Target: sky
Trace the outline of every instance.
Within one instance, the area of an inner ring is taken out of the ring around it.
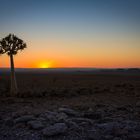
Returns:
[[[0,39],[6,36],[10,33],[16,34],[20,38],[24,40],[27,44],[27,48],[23,51],[18,53],[14,58],[15,62],[15,67],[20,68],[44,68],[67,67],[90,67],[101,68],[140,67],[140,0],[0,0]],[[0,56],[0,67],[10,67],[9,58],[6,54]]]

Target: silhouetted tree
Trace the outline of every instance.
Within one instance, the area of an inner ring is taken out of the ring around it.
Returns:
[[[26,48],[26,43],[24,43],[24,41],[20,39],[16,36],[14,34],[10,34],[4,38],[0,40],[0,54],[5,54],[5,53],[9,56],[10,56],[11,72],[11,96],[13,96],[17,95],[18,91],[16,80],[15,74],[14,65],[13,55],[16,55],[17,54],[19,50],[24,50],[22,49]]]

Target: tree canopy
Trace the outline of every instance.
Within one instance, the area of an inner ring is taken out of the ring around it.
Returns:
[[[24,50],[22,49],[26,48],[26,44],[23,40],[18,38],[17,36],[13,34],[10,34],[4,38],[0,40],[0,54],[4,54],[5,53],[9,55],[12,55],[10,54],[15,55],[16,55],[19,50]]]

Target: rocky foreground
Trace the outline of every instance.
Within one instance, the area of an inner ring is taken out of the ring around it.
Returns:
[[[10,74],[3,75],[0,80],[0,140],[140,140],[140,73],[110,72],[102,73],[104,72],[94,73],[63,73],[59,72],[53,73],[49,73],[19,72],[17,75],[17,80],[20,93],[17,98],[7,97],[9,90],[10,84],[8,79],[10,79]]]
[[[13,112],[6,116],[2,115],[2,111],[4,115],[4,111],[1,110],[0,127],[0,140],[57,140],[140,140],[140,102],[137,102],[135,106],[127,105],[119,107],[111,106],[106,105],[101,103],[97,104],[93,107],[86,109],[72,109],[67,106],[62,106],[51,110],[47,110],[43,112],[31,112],[18,111]],[[23,102],[22,101],[17,103],[19,104]]]

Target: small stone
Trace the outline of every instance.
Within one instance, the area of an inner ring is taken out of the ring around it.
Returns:
[[[75,130],[79,130],[80,128],[78,124],[74,122],[71,121],[67,121],[66,123],[69,128],[70,129]]]
[[[48,111],[44,113],[39,116],[40,117],[44,118],[51,123],[52,122],[56,122],[57,120],[56,115],[57,117],[57,113],[55,112]]]
[[[89,123],[87,122],[81,122],[79,125],[83,127],[88,127],[89,125]]]
[[[77,116],[79,114],[77,112],[71,109],[67,108],[59,108],[59,111],[62,112],[66,113],[68,115],[73,116]]]
[[[22,123],[27,122],[31,120],[34,120],[34,116],[30,115],[27,115],[19,117],[14,120],[15,123]]]
[[[45,126],[39,121],[29,121],[27,124],[33,129],[38,130],[43,128]]]
[[[57,113],[57,117],[56,115],[58,121],[65,120],[69,117],[65,114],[67,113],[62,112],[58,114]]]
[[[115,134],[120,130],[119,125],[117,122],[109,122],[107,123],[97,124],[97,128],[98,128],[105,134],[114,134],[115,132]],[[117,131],[116,132],[116,130],[117,130]]]
[[[67,131],[67,127],[65,123],[56,123],[56,124],[49,126],[44,129],[43,128],[43,132],[42,130],[44,136],[52,136],[65,133]]]
[[[77,123],[86,122],[90,124],[94,123],[93,122],[91,119],[85,118],[74,118],[71,120]]]
[[[88,112],[93,112],[93,108],[90,107],[88,110]]]

